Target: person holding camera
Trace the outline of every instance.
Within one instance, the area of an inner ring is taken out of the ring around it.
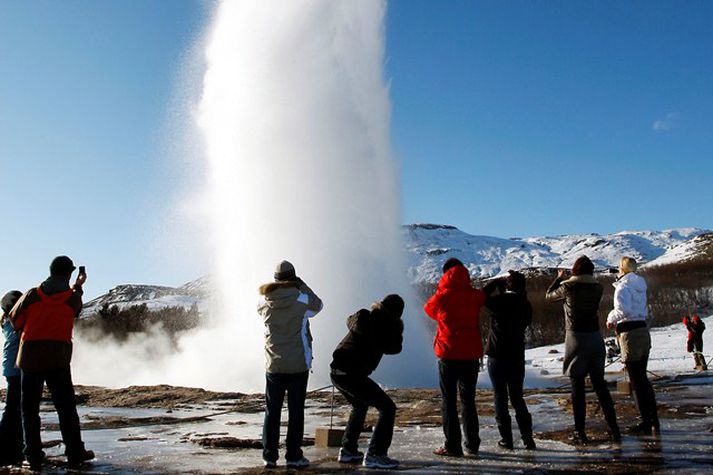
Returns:
[[[312,362],[312,338],[309,321],[323,309],[322,301],[296,273],[294,266],[286,260],[278,264],[274,273],[274,281],[263,285],[258,289],[261,296],[257,312],[262,316],[265,327],[266,384],[266,406],[263,430],[263,460],[266,468],[275,468],[278,457],[278,449],[281,413],[285,395],[287,393],[288,415],[288,425],[286,441],[286,464],[288,468],[303,468],[309,465],[309,460],[303,456],[302,445],[304,430],[304,409],[309,372]]]
[[[604,342],[599,328],[598,311],[604,288],[594,277],[594,263],[586,256],[581,256],[575,262],[571,270],[572,276],[567,278],[567,271],[559,270],[557,279],[551,284],[546,293],[546,301],[551,302],[563,302],[565,318],[565,353],[563,363],[563,373],[570,378],[572,386],[571,396],[574,419],[574,431],[572,439],[575,444],[586,444],[588,440],[585,430],[586,407],[585,390],[585,379],[588,374],[608,425],[611,439],[618,443],[621,439],[613,401],[604,379],[604,372],[606,353]]]
[[[404,324],[401,318],[403,313],[404,301],[398,294],[390,294],[379,302],[373,304],[369,310],[362,309],[347,318],[348,332],[335,349],[331,366],[331,381],[352,406],[338,458],[339,463],[362,463],[366,468],[396,469],[400,462],[389,457],[388,452],[392,440],[396,411],[396,406],[390,397],[369,376],[375,371],[384,355],[394,355],[400,353],[402,349]],[[358,438],[363,429],[368,407],[375,407],[380,414],[372,435],[366,456],[358,450]]]
[[[646,320],[648,315],[647,304],[647,288],[646,281],[636,273],[637,264],[636,259],[624,256],[620,260],[618,279],[613,284],[615,288],[614,299],[614,307],[607,316],[607,327],[616,331],[621,351],[621,360],[627,370],[641,418],[640,423],[628,429],[631,434],[639,434],[658,435],[660,428],[654,390],[647,376],[647,366],[651,344],[651,339]]]
[[[6,392],[5,405],[0,423],[0,466],[14,465],[21,464],[24,459],[23,454],[23,441],[21,411],[21,377],[20,370],[15,366],[19,347],[19,335],[12,326],[9,319],[9,313],[23,293],[16,290],[5,293],[1,301],[2,313],[2,331],[5,339],[3,349],[3,374],[6,379],[7,387]]]
[[[518,272],[510,270],[507,277],[496,279],[487,284],[483,289],[487,296],[485,307],[491,311],[490,329],[486,342],[485,354],[488,355],[488,372],[493,386],[496,423],[501,437],[498,445],[503,448],[513,449],[513,439],[510,415],[508,409],[508,397],[516,413],[516,419],[522,440],[526,449],[535,451],[536,445],[533,438],[532,419],[523,396],[523,387],[525,372],[525,330],[532,322],[532,307],[527,297],[525,276]]]
[[[460,457],[464,454],[461,445],[461,431],[458,418],[457,397],[460,396],[466,452],[476,456],[480,447],[479,426],[475,397],[480,359],[483,353],[480,329],[480,312],[487,299],[483,291],[472,287],[469,273],[461,261],[455,258],[450,258],[444,263],[442,276],[435,294],[429,298],[424,307],[424,312],[438,324],[434,344],[434,352],[438,359],[439,379],[442,398],[441,407],[445,444],[433,452],[438,456]]]
[[[15,330],[21,334],[17,363],[21,371],[21,397],[22,415],[25,444],[24,454],[32,470],[41,470],[44,457],[40,432],[40,402],[45,382],[49,390],[58,416],[69,468],[75,468],[94,458],[92,450],[86,450],[81,438],[80,426],[71,374],[72,338],[73,326],[82,309],[82,287],[88,277],[82,266],[74,284],[70,288],[70,278],[76,267],[68,256],[58,256],[50,263],[50,276],[39,286],[28,290],[18,301],[8,316]]]

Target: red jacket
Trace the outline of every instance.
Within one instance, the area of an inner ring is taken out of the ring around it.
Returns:
[[[46,294],[41,287],[32,288],[22,296],[10,313],[10,320],[16,331],[21,332],[21,339],[16,363],[18,367],[26,371],[39,371],[66,367],[70,364],[72,352],[72,335],[74,322],[82,308],[82,288],[70,289],[53,294]]]
[[[469,274],[466,268],[461,266],[457,266],[448,270],[440,279],[436,293],[425,303],[424,310],[428,316],[436,321],[438,326],[434,342],[434,352],[439,359],[452,360],[472,360],[479,359],[483,354],[483,349],[479,323],[480,311],[486,300],[486,296],[483,291],[472,287]]]

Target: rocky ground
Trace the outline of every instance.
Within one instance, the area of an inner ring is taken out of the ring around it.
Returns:
[[[560,473],[574,471],[589,473],[649,473],[673,470],[691,473],[713,471],[713,378],[694,374],[682,378],[665,377],[655,381],[663,430],[659,438],[625,436],[621,445],[610,444],[606,436],[606,428],[594,395],[588,394],[588,432],[594,442],[584,447],[574,447],[568,438],[571,426],[571,409],[567,387],[527,391],[527,402],[533,414],[538,451],[530,452],[518,447],[511,451],[496,448],[498,437],[493,418],[492,392],[478,389],[477,398],[483,443],[478,458],[445,459],[432,455],[432,450],[442,443],[439,393],[434,389],[399,389],[388,391],[398,406],[397,426],[390,455],[402,461],[400,470],[415,473]],[[164,386],[134,387],[119,389],[77,386],[85,442],[97,453],[97,460],[82,470],[87,473],[262,473],[260,436],[262,413],[262,395],[211,392],[200,389]],[[340,396],[328,391],[310,392],[307,405],[305,452],[313,463],[306,473],[359,472],[359,467],[340,466],[335,460],[337,449],[314,447],[314,428],[328,425],[331,415],[335,426],[343,426],[349,408]],[[46,473],[64,473],[61,442],[56,417],[48,403],[43,414],[44,438],[51,461]],[[636,423],[636,410],[631,396],[613,391],[621,427]],[[363,436],[365,446],[377,416],[370,413]],[[14,467],[5,473],[22,471]]]

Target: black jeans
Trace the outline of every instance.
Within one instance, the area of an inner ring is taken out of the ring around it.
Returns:
[[[508,397],[515,411],[516,418],[522,439],[527,440],[532,439],[532,420],[523,396],[523,386],[525,371],[525,360],[488,357],[488,371],[494,390],[495,419],[501,436],[505,441],[512,442],[511,419],[508,408]]]
[[[21,411],[21,376],[14,376],[12,377],[6,377],[7,387],[5,406],[0,423],[0,461],[3,465],[12,464],[23,461],[23,441]]]
[[[65,453],[69,459],[80,457],[85,451],[80,432],[80,425],[76,407],[76,400],[69,366],[63,368],[33,372],[22,371],[22,393],[21,397],[22,415],[25,443],[24,453],[27,460],[31,462],[41,460],[43,456],[40,432],[40,418],[39,414],[40,404],[44,384],[46,383],[59,418],[60,429],[65,447]]]
[[[352,406],[350,415],[342,441],[342,447],[352,452],[356,452],[358,448],[358,438],[363,429],[368,407],[375,407],[379,413],[379,417],[373,432],[367,452],[372,455],[387,455],[391,444],[396,412],[396,406],[389,396],[371,379],[367,376],[336,373],[332,371],[331,378],[334,385],[344,396]]]
[[[589,376],[603,412],[606,421],[611,431],[618,434],[619,430],[615,412],[614,403],[605,381],[603,375],[598,372],[590,372]],[[571,378],[571,395],[575,426],[575,430],[583,433],[585,429],[586,409],[586,403],[585,376]]]
[[[478,375],[478,360],[439,360],[439,378],[442,400],[441,408],[444,434],[446,439],[445,448],[451,453],[462,453],[461,440],[461,430],[459,424],[457,405],[457,396],[460,396],[463,425],[463,431],[465,435],[465,447],[472,452],[477,452],[480,445],[478,417],[475,402],[475,392]]]
[[[308,379],[308,371],[300,373],[289,374],[285,373],[266,373],[266,407],[263,431],[263,460],[276,462],[278,458],[278,449],[280,429],[281,413],[285,395],[287,392],[288,416],[288,426],[286,440],[286,460],[293,461],[301,459],[303,455],[301,447],[304,433],[304,409]]]
[[[657,405],[653,388],[647,376],[647,365],[648,359],[644,359],[640,361],[625,363],[625,367],[629,376],[630,380],[642,421],[647,426],[654,427],[658,429],[660,425],[657,413]]]

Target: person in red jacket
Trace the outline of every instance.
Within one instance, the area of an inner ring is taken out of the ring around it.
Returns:
[[[41,470],[44,457],[40,433],[41,423],[39,412],[43,388],[46,384],[57,412],[69,468],[76,468],[95,457],[93,451],[85,449],[81,436],[70,366],[72,351],[72,335],[74,323],[82,308],[82,287],[87,277],[81,268],[74,285],[70,288],[70,278],[76,267],[68,256],[57,256],[50,265],[50,277],[37,287],[28,290],[17,302],[9,314],[9,319],[15,330],[21,334],[18,356],[16,362],[21,371],[21,408],[25,443],[24,454],[33,471]]]
[[[693,353],[696,370],[707,370],[707,366],[705,358],[703,355],[703,341],[702,337],[705,329],[705,325],[698,315],[693,315],[691,318],[685,317],[683,319],[683,323],[688,330],[687,349],[688,353]]]
[[[484,291],[472,288],[469,272],[458,259],[451,258],[443,266],[443,275],[439,282],[436,293],[428,300],[424,307],[425,313],[437,322],[437,330],[434,342],[434,352],[439,361],[439,378],[442,400],[441,410],[446,444],[433,452],[437,455],[458,457],[463,455],[457,407],[457,395],[460,395],[466,451],[472,455],[477,454],[480,444],[478,417],[475,402],[475,391],[478,374],[478,360],[484,355],[479,324],[480,312],[486,300]]]

